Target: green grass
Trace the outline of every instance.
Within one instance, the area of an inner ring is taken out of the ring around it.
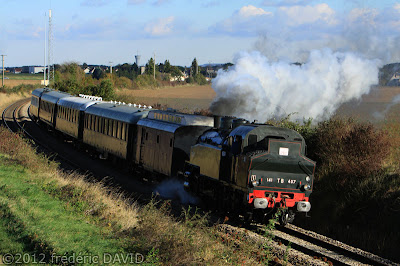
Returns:
[[[97,254],[124,252],[123,248],[119,245],[110,228],[98,226],[90,221],[73,206],[57,198],[53,197],[43,189],[43,184],[30,177],[31,174],[25,171],[21,166],[5,165],[0,165],[0,217],[2,218],[0,224],[0,254],[12,252],[47,253],[47,254],[56,253],[61,255],[66,253]]]
[[[43,73],[39,74],[35,74],[21,73],[20,74],[6,73],[5,76],[12,80],[42,80],[43,78]]]

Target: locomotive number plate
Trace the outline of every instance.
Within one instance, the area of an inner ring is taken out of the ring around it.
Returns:
[[[289,154],[289,148],[280,147],[279,150],[279,155],[284,156],[288,156]]]

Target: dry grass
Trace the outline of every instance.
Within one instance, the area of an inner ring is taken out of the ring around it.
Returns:
[[[1,112],[3,110],[12,103],[16,102],[17,101],[26,97],[28,97],[23,95],[17,94],[11,94],[1,93],[0,91],[0,108]]]
[[[9,163],[15,163],[23,165],[24,167],[37,174],[32,176],[33,179],[40,179],[41,183],[55,196],[86,203],[86,215],[96,216],[102,221],[104,221],[123,230],[126,230],[135,226],[137,222],[137,214],[135,205],[128,204],[122,194],[105,187],[101,182],[88,182],[87,177],[76,173],[66,173],[59,170],[57,164],[41,154],[36,154],[34,149],[18,135],[10,132],[3,127],[0,127],[0,153],[6,154],[10,156]],[[75,193],[75,189],[80,193]],[[75,197],[70,197],[72,193]]]
[[[8,87],[14,87],[22,84],[27,85],[27,84],[36,85],[40,86],[41,84],[41,80],[21,80],[7,79],[5,80],[4,81],[4,85]]]

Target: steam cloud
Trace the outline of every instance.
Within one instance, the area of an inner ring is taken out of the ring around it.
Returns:
[[[197,204],[198,202],[197,198],[188,193],[184,188],[183,183],[180,181],[176,179],[169,179],[160,183],[154,190],[154,192],[159,194],[161,197],[169,199],[177,199],[183,204]]]
[[[378,111],[373,113],[372,115],[375,119],[382,120],[384,119],[386,115],[393,106],[400,103],[400,94],[398,95],[396,95],[388,105],[387,105],[383,111],[379,112]]]
[[[378,75],[381,62],[365,58],[355,53],[349,52],[334,52],[329,49],[311,51],[306,62],[301,65],[281,61],[273,62],[259,52],[241,52],[234,58],[234,65],[227,71],[219,70],[217,76],[211,84],[217,95],[209,108],[214,114],[240,117],[250,120],[254,119],[264,122],[272,118],[280,118],[292,113],[291,119],[300,120],[304,118],[313,118],[315,122],[329,118],[341,104],[356,99],[360,99],[362,95],[369,93],[372,85],[378,84]]]

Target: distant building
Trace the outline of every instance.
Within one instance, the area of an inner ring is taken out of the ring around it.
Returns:
[[[24,66],[22,69],[21,73],[23,73],[36,74],[42,72],[43,74],[44,70],[44,67],[42,66]]]
[[[17,74],[23,73],[22,72],[22,68],[13,68],[12,71],[12,73]]]
[[[94,67],[88,67],[86,68],[82,71],[86,74],[93,74],[93,73],[95,69]]]
[[[140,69],[140,73],[142,76],[145,72],[145,66],[141,66]]]
[[[400,72],[396,72],[392,77],[388,83],[387,82],[387,86],[400,86]]]

